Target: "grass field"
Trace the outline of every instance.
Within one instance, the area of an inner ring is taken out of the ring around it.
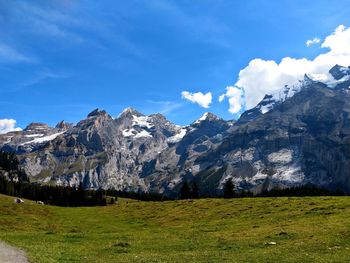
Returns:
[[[25,250],[32,262],[204,262],[350,262],[350,197],[271,198],[217,199],[159,202],[144,202],[120,199],[117,205],[105,207],[66,208],[49,206],[41,206],[29,201],[21,205],[13,204],[13,198],[0,195],[0,239]]]

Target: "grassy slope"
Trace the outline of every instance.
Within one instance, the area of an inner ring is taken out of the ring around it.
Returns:
[[[131,201],[124,199],[114,206],[90,208],[64,208],[38,205],[28,201],[22,205],[13,204],[13,198],[0,195],[0,238],[27,251],[32,262],[319,262],[347,262],[350,257],[350,197],[290,198],[278,198],[234,199],[230,200],[216,199],[189,201],[176,201],[160,203]],[[266,242],[276,242],[276,245],[267,245]]]

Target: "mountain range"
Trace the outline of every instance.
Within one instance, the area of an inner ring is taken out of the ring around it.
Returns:
[[[187,126],[179,126],[172,123],[160,114],[145,115],[132,108],[127,108],[118,116],[114,118],[104,111],[97,109],[88,114],[86,118],[75,124],[60,122],[54,128],[42,123],[32,123],[23,130],[0,135],[0,150],[16,153],[24,170],[32,181],[43,184],[76,186],[81,183],[86,188],[111,188],[127,191],[154,192],[173,197],[177,196],[184,181],[195,181],[201,194],[212,195],[221,193],[224,183],[231,178],[237,190],[247,190],[257,193],[266,190],[311,184],[331,190],[338,189],[350,194],[350,67],[335,65],[329,72],[330,78],[326,81],[320,81],[307,75],[295,85],[287,85],[275,93],[267,94],[260,103],[253,108],[243,113],[237,121],[226,121],[211,113],[206,113],[196,121]]]

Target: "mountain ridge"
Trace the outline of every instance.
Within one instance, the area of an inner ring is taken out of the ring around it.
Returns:
[[[112,188],[129,191],[155,192],[176,197],[183,182],[188,181],[196,181],[202,194],[219,194],[226,180],[232,178],[237,190],[249,190],[257,193],[265,190],[311,184],[333,190],[337,188],[350,193],[350,180],[347,170],[350,165],[350,110],[349,85],[350,68],[335,65],[329,72],[332,77],[326,81],[313,80],[308,74],[295,85],[286,86],[273,94],[267,94],[257,106],[245,112],[237,122],[226,121],[211,113],[206,113],[190,125],[180,126],[173,124],[160,114],[145,115],[132,108],[126,108],[115,119],[104,110],[96,109],[89,113],[86,118],[74,125],[59,122],[54,128],[38,123],[31,124],[21,132],[11,132],[0,136],[0,150],[15,152],[18,156],[21,165],[32,180],[39,183],[76,186],[81,183],[87,188]]]

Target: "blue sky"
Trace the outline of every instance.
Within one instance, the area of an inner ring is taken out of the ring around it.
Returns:
[[[191,1],[135,0],[122,1],[112,0],[97,1],[93,0],[76,1],[72,0],[0,0],[0,119],[15,119],[22,129],[31,121],[44,122],[54,125],[59,121],[77,122],[95,108],[105,109],[113,116],[117,116],[122,109],[131,106],[146,114],[161,112],[170,120],[178,124],[189,124],[208,110],[226,119],[238,118],[240,112],[230,113],[228,100],[219,103],[218,97],[238,81],[238,74],[252,59],[259,58],[278,62],[285,57],[313,59],[325,50],[319,45],[305,46],[306,41],[316,37],[323,39],[334,31],[341,24],[347,25],[350,11],[349,1],[265,1],[253,1],[195,0]],[[212,93],[212,102],[208,109],[182,98],[182,91]]]

